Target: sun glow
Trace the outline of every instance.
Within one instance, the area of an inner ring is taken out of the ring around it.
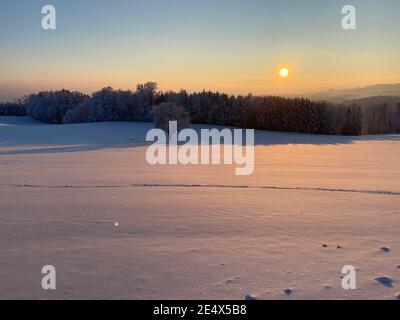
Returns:
[[[289,70],[286,68],[281,68],[279,72],[280,77],[285,78],[289,75]]]

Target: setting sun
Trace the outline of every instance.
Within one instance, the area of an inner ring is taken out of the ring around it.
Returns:
[[[281,68],[279,72],[280,77],[285,78],[289,75],[289,70],[286,68]]]

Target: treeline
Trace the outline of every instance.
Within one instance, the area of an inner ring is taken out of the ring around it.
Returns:
[[[233,96],[217,92],[205,91],[190,94],[183,90],[179,92],[161,92],[157,90],[157,84],[153,82],[137,85],[135,91],[115,90],[109,87],[96,92],[89,96],[79,92],[72,92],[67,90],[42,92],[28,96],[24,99],[23,103],[29,116],[40,121],[59,124],[108,121],[136,121],[143,122],[152,121],[155,117],[154,112],[162,112],[158,106],[165,106],[172,103],[185,109],[189,115],[191,123],[235,126],[245,128],[251,128],[263,130],[283,131],[337,135],[360,135],[366,133],[382,133],[395,132],[400,125],[400,114],[393,113],[389,120],[381,115],[390,112],[383,106],[372,107],[365,110],[356,104],[348,105],[334,105],[323,102],[317,102],[302,98],[286,98],[274,96]],[[387,120],[377,120],[383,118]]]
[[[18,102],[16,103],[0,103],[0,116],[26,116],[26,108],[24,103],[22,102]]]
[[[395,105],[390,105],[387,103],[383,103],[375,105],[369,106],[363,108],[363,129],[362,134],[372,134],[395,133],[400,134],[400,102]]]
[[[55,91],[41,92],[31,95],[25,99],[25,104],[28,116],[43,122],[59,124],[90,122],[117,121],[152,121],[152,117],[151,110],[154,105],[160,102],[160,93],[157,92],[157,85],[150,82],[142,85],[138,85],[136,91],[131,91],[115,90],[109,87],[96,92],[89,96],[79,92],[72,92],[67,90]]]
[[[223,94],[208,92],[190,94],[187,108],[189,111],[193,122],[200,123],[229,125],[264,130],[298,132],[320,134],[343,135],[357,135],[361,134],[361,123],[362,117],[360,108],[356,106],[345,107],[332,105],[324,102],[316,102],[302,98],[296,98],[292,99],[274,96],[254,96],[250,95],[234,97]]]

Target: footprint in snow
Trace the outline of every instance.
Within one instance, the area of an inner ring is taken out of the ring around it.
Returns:
[[[245,296],[245,300],[248,301],[252,301],[257,300],[257,297],[254,295],[248,294]]]
[[[386,253],[390,252],[390,248],[386,247],[381,247],[380,250]]]
[[[383,276],[381,277],[375,278],[375,281],[379,282],[379,283],[388,288],[393,288],[393,284],[394,282],[391,278]]]
[[[293,291],[292,289],[288,288],[287,287],[284,291],[284,293],[288,296],[292,295]]]
[[[224,282],[227,284],[233,283],[238,281],[240,278],[241,277],[237,276],[236,277],[225,280]]]

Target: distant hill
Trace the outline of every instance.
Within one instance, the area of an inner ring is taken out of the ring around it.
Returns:
[[[333,103],[342,103],[351,100],[357,100],[370,97],[381,97],[385,96],[396,97],[396,96],[400,97],[400,83],[396,84],[380,84],[361,88],[357,88],[340,90],[331,89],[329,90],[306,94],[305,97],[309,98],[313,100],[320,100],[327,101]]]
[[[352,104],[354,103],[362,107],[366,107],[383,104],[383,103],[387,103],[390,107],[394,107],[398,105],[400,102],[400,96],[372,96],[374,97],[369,97],[351,100],[346,101],[345,104]]]

